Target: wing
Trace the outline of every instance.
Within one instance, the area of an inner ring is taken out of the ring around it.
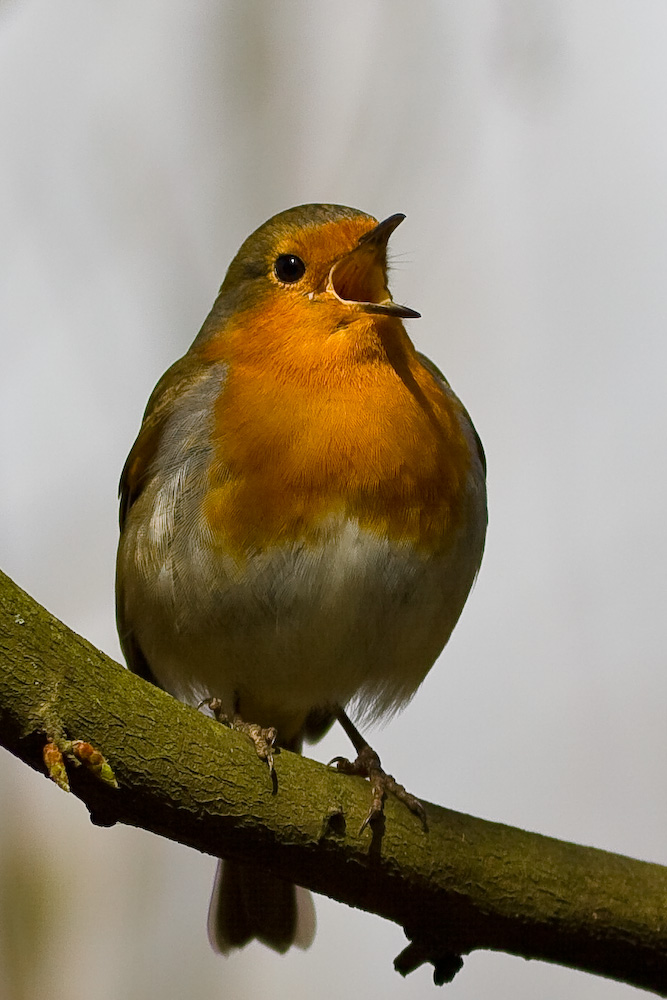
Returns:
[[[139,433],[126,461],[121,475],[119,487],[119,518],[121,538],[131,509],[151,477],[153,465],[166,425],[175,401],[197,381],[201,373],[201,362],[188,354],[172,365],[159,381],[148,402]],[[126,608],[122,574],[119,561],[116,577],[116,618],[121,647],[129,669],[150,682],[157,683],[130,624],[126,619]]]
[[[417,351],[419,359],[422,364],[432,376],[446,388],[451,391],[451,387],[444,375],[432,361],[427,356]],[[487,471],[487,466],[485,452],[480,438],[465,407],[458,400],[467,419],[474,436],[478,454],[485,476]]]
[[[167,419],[172,411],[174,402],[196,382],[201,371],[201,362],[188,353],[169,368],[158,382],[150,397],[143,416],[141,428],[122,470],[119,486],[119,520],[121,533],[130,509],[141,493],[149,477],[152,464],[157,452]]]

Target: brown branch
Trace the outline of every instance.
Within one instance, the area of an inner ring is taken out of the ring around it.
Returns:
[[[124,821],[212,854],[249,860],[309,888],[401,924],[412,942],[395,963],[404,974],[424,961],[434,962],[436,982],[449,981],[460,965],[459,957],[481,947],[548,961],[608,977],[667,996],[667,868],[560,841],[427,805],[429,832],[399,802],[387,801],[385,830],[357,832],[368,808],[368,784],[286,751],[276,756],[277,791],[247,740],[135,677],[59,622],[0,573],[0,743],[31,766],[43,772],[42,753],[47,740],[84,739],[103,751],[112,766],[120,787],[115,791],[81,768],[70,770],[72,789],[88,806],[93,822],[106,825]]]

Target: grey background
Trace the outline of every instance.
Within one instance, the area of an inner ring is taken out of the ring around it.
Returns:
[[[162,371],[187,348],[210,306],[231,257],[251,230],[275,212],[304,201],[340,201],[382,217],[401,210],[409,217],[392,240],[394,296],[424,313],[409,332],[448,376],[473,416],[489,458],[490,531],[482,573],[451,643],[405,713],[371,735],[387,766],[415,792],[451,808],[667,864],[665,611],[667,225],[666,6],[657,0],[472,0],[466,3],[389,0],[291,2],[15,0],[0,6],[0,231],[1,415],[0,566],[53,612],[113,656],[120,656],[112,617],[117,479],[151,389]],[[0,766],[0,994],[14,1000],[214,997],[421,997],[437,995],[425,968],[403,982],[390,967],[404,940],[400,928],[320,898],[318,938],[310,951],[280,958],[256,945],[226,961],[209,952],[204,924],[215,861],[137,830],[92,828],[82,805],[3,753]],[[639,991],[555,967],[486,953],[473,955],[446,994],[449,1000],[622,999]],[[313,751],[322,760],[349,749],[340,730]]]

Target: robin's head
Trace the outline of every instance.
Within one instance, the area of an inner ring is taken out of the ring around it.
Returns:
[[[404,218],[402,214],[393,215],[379,224],[375,218],[357,210],[338,205],[310,204],[290,209],[271,218],[246,239],[229,267],[213,312],[218,323],[230,316],[262,305],[278,297],[286,305],[330,302],[351,313],[367,313],[415,319],[420,314],[393,301],[387,286],[387,243],[391,234]]]

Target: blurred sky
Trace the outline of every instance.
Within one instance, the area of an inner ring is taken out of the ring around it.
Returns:
[[[120,657],[113,614],[117,479],[151,389],[162,371],[190,345],[214,298],[227,265],[245,236],[274,212],[308,200],[346,203],[382,218],[399,210],[409,217],[392,239],[394,297],[423,312],[408,331],[447,375],[473,416],[488,455],[490,523],[487,552],[476,589],[444,654],[405,713],[371,736],[387,767],[414,792],[451,808],[667,864],[665,606],[667,234],[667,8],[661,0],[440,0],[281,0],[117,0],[112,4],[67,0],[6,0],[0,7],[0,226],[1,421],[0,565],[40,602],[111,655]],[[5,754],[0,760],[0,994],[14,1000],[285,997],[336,1000],[343,994],[406,1000],[437,995],[426,968],[401,981],[390,964],[405,942],[400,927],[318,898],[319,935],[310,951],[280,958],[257,945],[226,961],[209,952],[204,926],[214,860],[134,829],[93,829],[81,804]],[[480,952],[446,990],[447,1000],[626,1000],[640,991],[556,967]],[[341,731],[312,750],[323,761],[348,749]]]

